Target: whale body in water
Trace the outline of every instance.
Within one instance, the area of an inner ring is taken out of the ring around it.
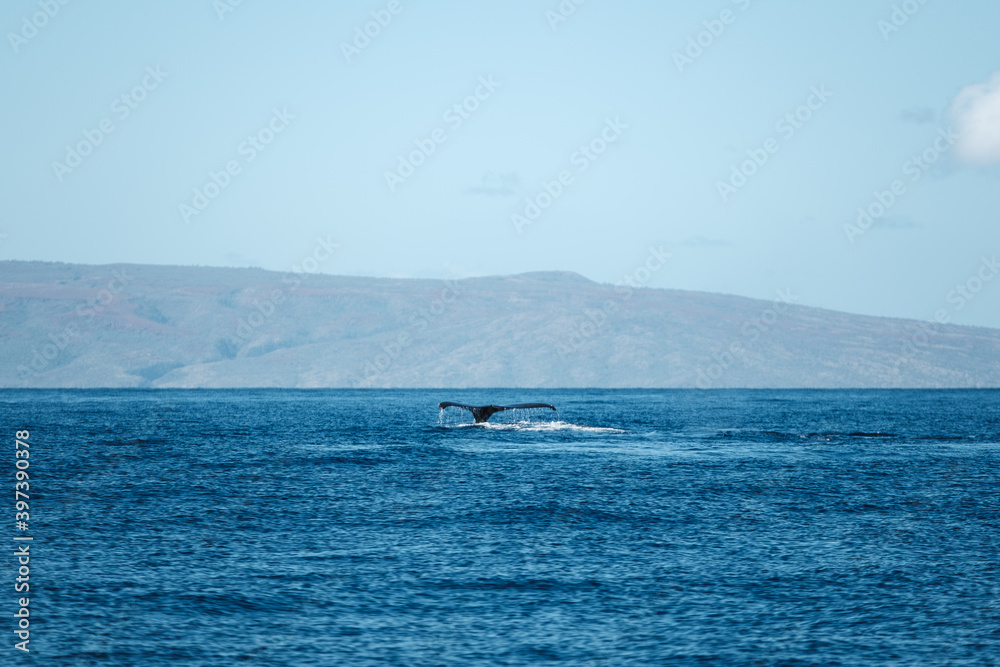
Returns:
[[[557,409],[552,405],[541,403],[527,403],[508,406],[489,405],[485,406],[472,406],[451,402],[443,402],[438,405],[439,409],[443,409],[449,407],[458,407],[470,411],[474,417],[476,423],[486,422],[495,413],[507,410],[517,409],[548,408],[554,411]]]

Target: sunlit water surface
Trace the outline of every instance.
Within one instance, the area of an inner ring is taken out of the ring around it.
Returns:
[[[1000,391],[337,391],[4,391],[0,403],[10,441],[18,428],[31,431],[31,656],[52,665],[523,665],[990,665],[1000,663]],[[459,409],[437,410],[442,399],[477,404],[546,401],[560,409],[497,414],[484,426]],[[14,580],[13,557],[3,569]]]

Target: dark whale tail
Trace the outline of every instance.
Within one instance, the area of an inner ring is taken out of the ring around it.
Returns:
[[[548,408],[555,411],[555,407],[549,404],[539,403],[529,403],[506,406],[489,405],[487,406],[472,406],[451,402],[442,402],[437,406],[441,409],[449,407],[456,407],[471,411],[476,423],[480,423],[488,421],[491,416],[497,412],[514,409]]]

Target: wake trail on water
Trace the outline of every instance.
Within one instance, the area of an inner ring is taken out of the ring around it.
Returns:
[[[472,423],[465,421],[468,415],[464,413],[459,417],[460,421],[455,421],[454,412],[449,417],[446,409],[439,410],[438,419],[438,426],[442,428],[475,428],[496,431],[535,432],[568,432],[602,434],[623,434],[629,432],[624,429],[586,425],[567,422],[561,419],[557,410],[552,420],[544,419],[536,419],[533,414],[537,408],[511,408],[497,414],[497,418],[492,421],[484,421]]]
[[[562,421],[540,422],[521,421],[523,422],[495,422],[448,424],[440,424],[444,428],[477,428],[501,431],[524,431],[547,432],[570,431],[592,433],[626,433],[626,430],[610,427],[601,427],[582,425]]]

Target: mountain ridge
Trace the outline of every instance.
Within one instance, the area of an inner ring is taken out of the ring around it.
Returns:
[[[244,268],[124,264],[92,265],[0,261],[0,335],[6,343],[0,357],[0,387],[585,387],[1000,387],[1000,330],[853,314],[799,305],[790,293],[770,301],[734,295],[597,283],[567,270],[449,280],[363,277]]]

